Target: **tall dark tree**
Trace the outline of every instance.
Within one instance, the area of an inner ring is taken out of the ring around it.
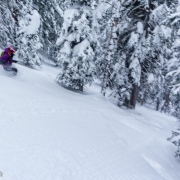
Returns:
[[[144,0],[140,1],[138,0],[130,1],[123,1],[121,12],[120,21],[123,25],[120,32],[118,44],[119,50],[119,62],[124,61],[125,66],[125,70],[127,73],[128,79],[125,80],[129,82],[123,83],[121,81],[121,88],[119,91],[123,91],[121,89],[126,89],[130,95],[129,95],[125,101],[126,105],[131,108],[135,108],[136,102],[138,95],[139,88],[142,86],[142,82],[147,82],[144,80],[148,78],[148,74],[154,74],[157,69],[161,63],[159,57],[158,51],[154,46],[154,50],[150,49],[147,45],[150,44],[151,37],[156,26],[158,22],[157,22],[152,18],[156,18],[156,16],[154,17],[155,10],[163,3],[163,1],[153,0]],[[150,51],[154,51],[152,56]],[[156,49],[157,53],[154,53]]]

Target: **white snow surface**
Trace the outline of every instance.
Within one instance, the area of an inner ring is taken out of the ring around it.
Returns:
[[[174,118],[146,108],[137,106],[136,110],[124,110],[111,103],[101,95],[99,83],[95,83],[90,87],[86,87],[84,93],[77,93],[59,86],[55,81],[56,76],[59,72],[59,69],[43,63],[42,70],[34,70],[20,65],[16,65],[19,71],[16,77],[8,76],[4,70],[0,67],[0,135],[0,179],[5,180],[180,180],[180,161],[174,158],[175,146],[166,140],[171,134],[171,130],[174,130],[177,124]]]

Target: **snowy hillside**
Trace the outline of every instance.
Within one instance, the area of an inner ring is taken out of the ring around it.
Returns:
[[[17,77],[10,77],[0,68],[0,136],[0,171],[3,173],[0,179],[5,180],[180,180],[180,162],[173,157],[176,148],[165,139],[171,136],[171,130],[175,129],[176,125],[174,118],[159,113],[139,106],[135,111],[131,110],[123,110],[108,102],[100,93],[100,88],[96,83],[91,87],[87,87],[84,93],[79,93],[68,90],[58,85],[55,80],[59,70],[51,66],[43,64],[43,70],[33,70],[20,65],[16,65],[19,71]]]

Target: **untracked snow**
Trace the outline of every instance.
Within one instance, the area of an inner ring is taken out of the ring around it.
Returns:
[[[165,139],[171,136],[171,130],[175,129],[176,123],[174,118],[165,115],[146,108],[137,106],[136,111],[119,109],[100,94],[100,87],[98,83],[94,83],[92,87],[86,87],[85,92],[81,93],[71,91],[60,86],[55,82],[56,75],[59,73],[59,69],[44,63],[41,70],[33,70],[20,65],[16,65],[19,71],[18,75],[14,77],[9,76],[1,67],[0,70],[0,138],[0,172],[2,180],[180,180],[180,162],[174,158],[175,147]]]

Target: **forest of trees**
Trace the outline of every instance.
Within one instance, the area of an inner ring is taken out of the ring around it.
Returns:
[[[103,95],[108,97],[118,105],[133,109],[138,102],[143,106],[147,106],[155,110],[170,114],[180,119],[180,28],[180,4],[179,0],[53,0],[49,1],[45,0],[1,0],[0,13],[0,44],[2,48],[13,44],[19,47],[18,56],[25,64],[33,67],[41,65],[41,60],[38,55],[38,50],[43,50],[47,55],[56,65],[61,70],[57,77],[58,83],[78,90],[83,91],[85,86],[90,84],[96,79],[101,85],[101,91]],[[36,10],[39,14],[41,20],[39,30],[31,34],[26,32],[26,27],[30,24],[32,15]],[[180,140],[174,143],[179,147],[180,145]],[[180,136],[177,131],[173,136]],[[178,149],[177,156],[180,156],[180,149]]]

